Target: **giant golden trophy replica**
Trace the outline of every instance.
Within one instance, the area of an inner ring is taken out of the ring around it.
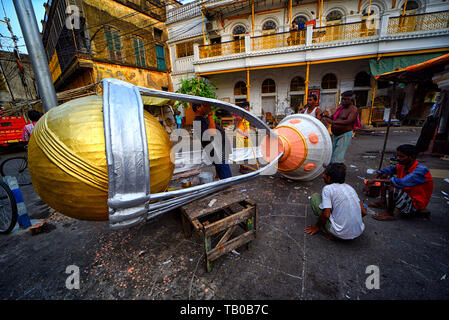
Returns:
[[[321,173],[323,165],[329,162],[331,151],[330,138],[324,126],[317,120],[305,115],[293,115],[288,117],[273,131],[261,120],[249,112],[235,105],[218,100],[139,87],[117,79],[103,79],[103,95],[90,96],[73,100],[51,109],[37,123],[29,143],[28,153],[29,169],[34,188],[43,201],[60,213],[76,219],[100,221],[109,220],[112,229],[124,228],[140,223],[229,186],[272,171],[277,164],[280,173],[290,178],[308,181]],[[144,110],[142,100],[149,97],[178,100],[193,103],[207,103],[244,117],[255,127],[269,134],[260,147],[268,164],[253,172],[180,190],[166,191],[172,177],[175,166],[171,159],[172,144],[168,134],[156,118]]]
[[[108,220],[108,177],[107,162],[105,150],[105,137],[103,125],[102,96],[89,96],[70,101],[50,110],[40,119],[35,128],[29,144],[29,169],[34,188],[44,202],[59,212],[70,217],[83,220]],[[172,144],[167,133],[156,118],[146,112],[144,113],[148,145],[151,177],[151,192],[155,193],[165,191],[173,174],[174,165],[170,160],[170,153]],[[124,128],[125,131],[133,128]]]

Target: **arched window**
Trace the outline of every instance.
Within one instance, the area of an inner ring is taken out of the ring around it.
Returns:
[[[137,36],[133,38],[133,44],[136,61],[137,66],[146,66],[145,57],[145,49],[143,39],[140,37]]]
[[[265,22],[262,27],[262,30],[273,30],[273,29],[275,30],[277,26],[276,27],[276,23],[272,20],[269,20]]]
[[[291,80],[290,89],[290,91],[303,91],[305,88],[305,82],[303,78],[299,76],[296,77]]]
[[[332,10],[326,17],[326,22],[333,21],[339,21],[343,18],[343,14],[338,10]]]
[[[233,31],[233,35],[237,35],[244,34],[246,33],[246,29],[245,26],[241,25],[236,25],[238,26],[234,27]]]
[[[308,20],[307,17],[303,16],[298,16],[292,21],[295,22],[298,27],[298,30],[301,30],[305,28],[305,24]]]
[[[369,74],[367,72],[363,71],[356,74],[354,82],[354,87],[365,87],[370,86],[371,79]]]
[[[234,89],[234,95],[237,96],[243,95],[247,95],[247,87],[245,83],[246,82],[240,81],[236,83]]]
[[[119,30],[113,27],[108,26],[104,28],[106,42],[110,59],[116,61],[122,61],[122,56],[121,51],[122,47],[121,43],[121,39],[120,35]]]
[[[407,1],[406,7],[405,10],[408,11],[417,10],[419,7],[419,5],[417,1]],[[401,9],[405,8],[404,7],[404,5],[402,5]]]
[[[267,79],[263,81],[262,86],[262,93],[272,93],[276,92],[276,86],[274,80],[270,79]]]
[[[333,74],[331,73],[327,73],[329,74],[324,75],[322,79],[321,86],[322,89],[336,89],[337,87],[337,77]]]

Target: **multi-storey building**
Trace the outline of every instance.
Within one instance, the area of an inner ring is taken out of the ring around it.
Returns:
[[[237,104],[246,100],[250,102],[252,112],[259,115],[263,112],[281,116],[287,106],[296,110],[304,104],[306,94],[312,91],[318,94],[320,107],[329,112],[333,111],[339,102],[340,93],[352,89],[356,95],[356,103],[362,110],[363,122],[369,122],[371,102],[375,96],[374,106],[382,106],[388,100],[390,83],[376,83],[373,76],[435,57],[449,52],[449,3],[445,0],[212,0],[202,1],[198,0],[167,12],[168,41],[173,68],[172,77],[175,91],[183,77],[205,77],[218,87],[217,94],[219,98]],[[368,112],[363,113],[364,106]]]
[[[43,42],[48,58],[51,75],[57,91],[61,91],[85,86],[99,81],[106,77],[117,78],[142,86],[163,90],[172,90],[169,72],[171,68],[166,42],[167,34],[165,29],[166,9],[181,4],[175,1],[142,0],[52,0],[45,3],[46,13],[43,23]]]
[[[35,84],[35,77],[28,54],[20,54],[20,61],[13,52],[4,51],[0,51],[0,106],[5,108],[6,114],[10,115],[16,112],[20,113],[22,110],[22,106],[28,107],[28,103],[37,99]]]

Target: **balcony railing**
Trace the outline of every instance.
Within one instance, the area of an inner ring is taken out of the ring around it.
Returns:
[[[203,45],[199,46],[199,53],[200,59],[212,57],[232,55],[232,54],[245,53],[245,40],[243,37],[242,39],[231,41],[214,44],[208,45]]]
[[[351,40],[368,37],[376,36],[378,33],[378,29],[376,28],[378,25],[378,20],[370,20],[364,21],[351,23],[341,24],[334,25],[316,28],[314,30],[312,38],[312,43],[317,43],[337,41]]]
[[[395,17],[390,18],[388,22],[388,28],[387,33],[391,34],[413,32],[420,31],[437,30],[442,29],[449,28],[449,11],[441,11],[433,13],[428,13]]]
[[[284,32],[253,37],[247,36],[243,39],[215,44],[199,46],[199,54],[197,58],[202,59],[212,57],[233,55],[240,53],[245,53],[298,46],[304,47],[316,44],[321,44],[339,41],[350,41],[367,39],[379,36],[386,36],[399,33],[449,29],[449,10],[437,12],[407,16],[393,17],[385,17],[381,20],[377,19],[370,19],[357,22],[333,25],[315,28],[311,26],[304,30]],[[248,42],[245,49],[245,38]]]
[[[298,31],[293,31],[266,35],[254,37],[252,37],[252,50],[257,51],[278,48],[288,47],[298,45],[305,45],[306,37],[306,30],[300,30]]]

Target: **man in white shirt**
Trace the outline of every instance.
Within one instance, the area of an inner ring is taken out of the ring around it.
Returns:
[[[311,196],[310,201],[311,207],[314,214],[318,219],[317,223],[311,225],[305,229],[305,232],[312,235],[321,230],[328,236],[347,240],[356,238],[361,235],[365,228],[362,219],[367,213],[355,190],[345,182],[346,169],[344,165],[336,163],[331,163],[326,168],[323,174],[323,178],[326,184],[322,191],[322,196],[316,193]]]

